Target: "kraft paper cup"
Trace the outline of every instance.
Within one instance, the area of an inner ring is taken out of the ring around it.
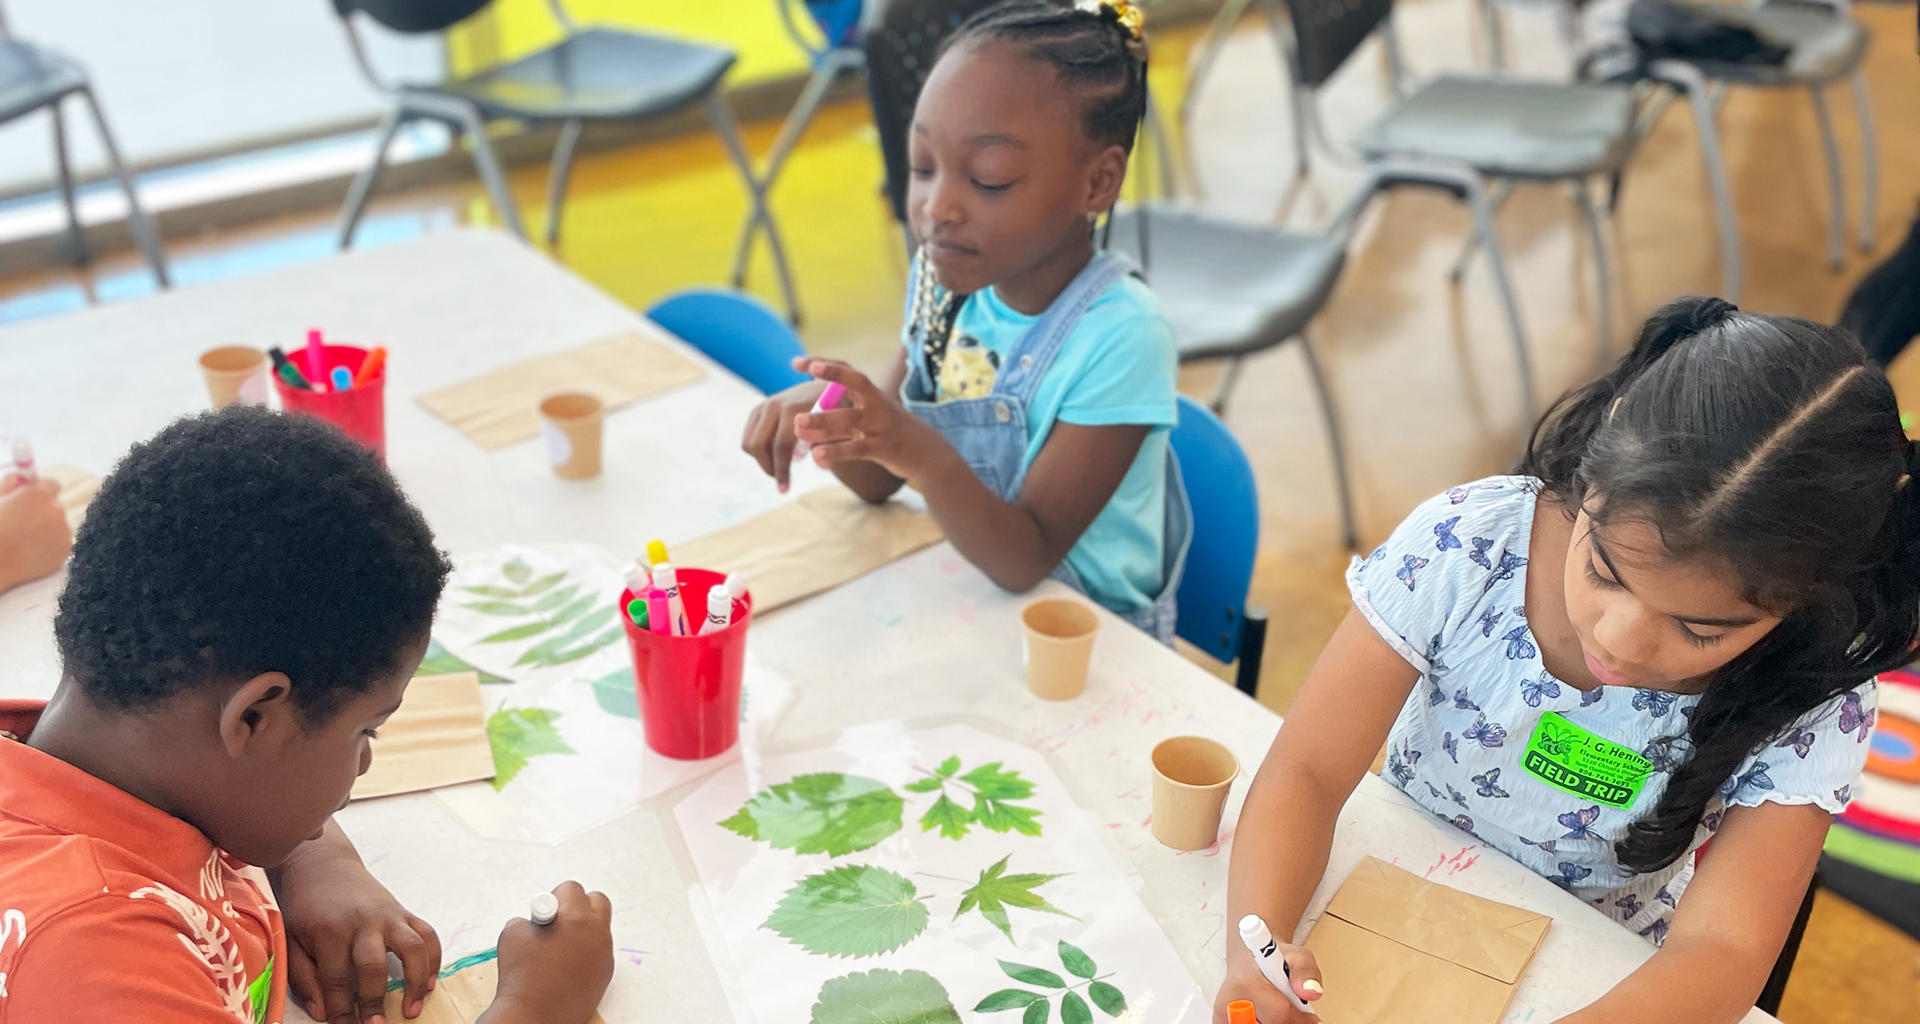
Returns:
[[[269,390],[268,380],[269,360],[265,353],[253,348],[241,346],[229,346],[208,350],[198,357],[212,407],[219,408],[232,404],[266,405]]]
[[[1202,737],[1184,736],[1168,739],[1155,746],[1151,754],[1153,770],[1151,832],[1157,840],[1174,849],[1186,851],[1205,849],[1216,843],[1225,801],[1239,768],[1236,756],[1222,744]]]
[[[598,475],[602,468],[602,442],[605,406],[595,395],[570,392],[551,395],[540,402],[539,410],[542,420],[542,432],[551,466],[557,476],[570,479],[586,478]]]
[[[1022,612],[1024,658],[1031,692],[1048,700],[1068,700],[1083,692],[1098,622],[1096,615],[1085,603],[1072,599],[1050,598],[1031,602]]]

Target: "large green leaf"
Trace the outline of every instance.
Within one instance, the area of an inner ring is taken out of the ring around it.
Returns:
[[[563,571],[550,574],[535,580],[529,584],[518,595],[523,598],[531,598],[542,593],[565,579],[567,573]]]
[[[540,708],[501,708],[489,717],[487,727],[496,773],[493,783],[495,790],[501,790],[524,768],[531,757],[547,754],[568,754],[575,753],[560,736],[553,723],[561,713]]]
[[[489,615],[511,617],[523,616],[533,613],[528,607],[506,601],[494,600],[469,603],[463,606]]]
[[[1044,1001],[1048,997],[1042,994],[1020,989],[1005,989],[994,992],[982,999],[974,1008],[974,1012],[996,1012],[1012,1009],[1028,1007],[1037,1001]]]
[[[1023,1024],[1046,1024],[1050,1003],[1045,999],[1041,999],[1028,1006],[1022,1017]]]
[[[517,585],[524,585],[530,577],[532,570],[520,557],[516,556],[503,566],[502,573],[509,581]]]
[[[978,909],[982,916],[1005,934],[1013,942],[1007,908],[1014,908],[1041,911],[1078,919],[1051,904],[1034,890],[1045,883],[1064,876],[1059,874],[1004,874],[1010,857],[1003,857],[1000,861],[981,872],[976,884],[965,891],[954,916],[956,920],[970,910]]]
[[[835,957],[865,957],[896,950],[923,932],[930,915],[910,879],[878,867],[849,865],[806,877],[786,892],[764,926],[812,953]]]
[[[534,603],[532,607],[535,612],[544,613],[559,607],[574,598],[581,588],[579,584],[572,584],[547,593]]]
[[[1117,1017],[1124,1013],[1128,1005],[1121,992],[1115,986],[1103,981],[1096,981],[1088,986],[1088,995],[1103,1012],[1110,1016]]]
[[[831,979],[824,984],[812,1009],[810,1024],[961,1024],[961,1019],[943,986],[929,974],[915,970],[904,971],[875,970]]]
[[[579,618],[565,631],[530,648],[517,659],[515,665],[530,664],[545,666],[560,664],[586,656],[598,647],[589,648],[570,658],[562,659],[558,656],[580,637],[605,624],[615,614],[615,608],[608,606],[593,611]],[[618,636],[620,631],[614,630],[614,636]]]
[[[633,719],[640,718],[633,670],[630,665],[623,665],[620,669],[591,683],[596,701],[602,710],[617,716]]]
[[[433,639],[421,664],[415,671],[415,675],[442,675],[472,671],[478,673],[481,684],[500,684],[511,683],[510,679],[482,670],[453,654],[437,640]]]
[[[963,838],[973,815],[962,806],[951,800],[943,793],[921,818],[920,823],[923,831],[932,831],[937,828],[942,837],[957,840]]]
[[[1078,993],[1069,991],[1063,994],[1060,1014],[1063,1024],[1092,1024],[1092,1014],[1085,1001]]]
[[[554,613],[549,620],[550,624],[556,626],[566,624],[587,611],[595,605],[597,598],[595,594],[586,594]]]
[[[837,773],[817,773],[798,776],[755,795],[734,815],[718,824],[748,838],[764,841],[776,848],[841,856],[870,848],[901,829],[904,805],[901,798],[881,782],[868,778]]]
[[[1093,979],[1097,973],[1096,964],[1080,949],[1062,940],[1058,944],[1058,953],[1066,969],[1075,976],[1085,979]]]
[[[479,643],[495,643],[508,642],[533,636],[543,632],[551,627],[546,621],[534,621],[500,631],[480,639]]]
[[[1004,973],[1015,980],[1030,984],[1053,988],[1067,988],[1066,983],[1058,974],[1046,969],[1005,961],[997,961]]]
[[[593,638],[578,646],[552,655],[545,663],[550,666],[565,664],[584,658],[611,644],[623,636],[624,632],[623,627],[614,625]]]

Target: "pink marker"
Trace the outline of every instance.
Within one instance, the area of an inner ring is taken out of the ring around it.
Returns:
[[[314,383],[316,391],[323,390],[327,378],[324,365],[324,352],[322,338],[322,332],[318,329],[308,329],[305,360],[308,365],[307,378]]]
[[[15,437],[12,442],[11,450],[14,472],[20,479],[22,483],[34,483],[37,479],[32,448],[26,437]]]
[[[649,619],[649,630],[657,634],[672,635],[671,616],[666,592],[656,587],[650,587],[646,594]]]
[[[810,411],[813,415],[838,408],[843,402],[847,389],[838,382],[829,382]],[[803,440],[796,445],[793,458],[797,461],[807,456],[812,447],[810,443]]]

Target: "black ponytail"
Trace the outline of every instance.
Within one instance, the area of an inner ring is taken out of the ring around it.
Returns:
[[[1784,616],[1767,637],[1715,673],[1675,746],[1683,755],[1656,805],[1631,824],[1615,851],[1624,867],[1643,873],[1667,867],[1691,849],[1699,822],[1747,757],[1777,739],[1816,709],[1876,674],[1912,661],[1920,638],[1920,488],[1913,484],[1917,459],[1899,424],[1893,390],[1854,338],[1838,329],[1791,318],[1746,314],[1717,299],[1688,298],[1669,304],[1650,318],[1630,354],[1607,376],[1562,398],[1536,428],[1521,470],[1542,480],[1546,494],[1570,517],[1584,510],[1595,524],[1632,519],[1656,526],[1668,554],[1677,560],[1712,557],[1728,563],[1752,603]]]

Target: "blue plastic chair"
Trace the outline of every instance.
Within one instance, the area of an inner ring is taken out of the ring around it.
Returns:
[[[791,367],[792,359],[806,355],[803,344],[784,319],[761,301],[744,293],[720,289],[700,288],[679,292],[658,302],[645,313],[648,317],[769,396],[810,378]]]
[[[1170,436],[1192,506],[1193,534],[1179,593],[1176,634],[1223,662],[1238,662],[1235,685],[1250,696],[1256,695],[1267,627],[1265,613],[1246,606],[1258,546],[1259,504],[1252,467],[1238,441],[1218,417],[1198,403],[1182,395],[1178,398],[1179,421]]]

